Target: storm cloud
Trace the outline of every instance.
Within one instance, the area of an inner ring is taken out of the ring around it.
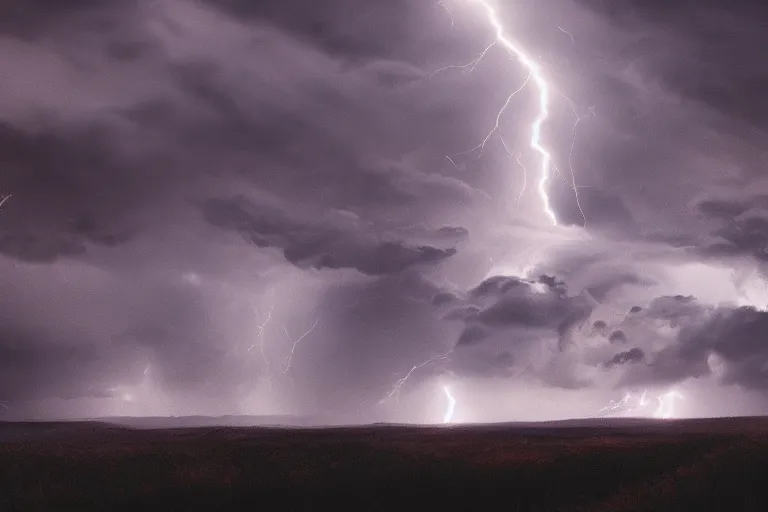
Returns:
[[[12,195],[0,208],[0,418],[92,417],[105,415],[256,414],[310,414],[319,422],[440,421],[444,385],[456,398],[456,422],[591,416],[626,393],[682,391],[681,416],[766,412],[768,354],[761,341],[767,332],[768,184],[763,177],[766,116],[760,97],[768,76],[760,50],[768,41],[764,28],[768,11],[760,2],[660,2],[576,0],[498,4],[499,17],[516,40],[538,58],[552,89],[550,115],[541,132],[554,164],[542,182],[538,155],[529,147],[537,93],[523,66],[496,44],[486,18],[473,2],[175,0],[138,2],[13,0],[0,6],[0,199]]]

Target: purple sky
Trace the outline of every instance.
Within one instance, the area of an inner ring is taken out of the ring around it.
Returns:
[[[764,175],[768,103],[762,100],[768,77],[763,51],[768,45],[768,8],[760,1],[500,0],[493,2],[509,34],[541,67],[551,87],[551,111],[542,135],[554,160],[546,190],[560,225],[552,227],[538,194],[537,156],[529,146],[538,90],[530,82],[509,104],[483,150],[471,150],[485,139],[510,93],[526,82],[526,68],[496,44],[471,70],[454,68],[476,59],[495,37],[482,8],[474,0],[260,0],[77,0],[9,0],[0,9],[0,195],[12,194],[0,210],[0,419],[143,415],[300,414],[335,421],[442,421],[448,388],[456,399],[454,421],[512,421],[596,416],[628,394],[651,397],[645,410],[612,409],[613,414],[651,414],[663,393],[678,391],[677,417],[768,413],[768,182]]]

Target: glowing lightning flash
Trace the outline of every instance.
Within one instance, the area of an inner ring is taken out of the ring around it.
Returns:
[[[495,39],[494,44],[499,44],[511,54],[515,56],[527,70],[529,74],[527,81],[532,79],[538,92],[538,114],[531,126],[531,135],[530,146],[540,157],[540,176],[538,189],[545,213],[556,227],[558,224],[558,220],[550,205],[550,200],[547,190],[547,184],[549,180],[549,171],[552,164],[551,152],[542,144],[542,128],[549,116],[550,88],[539,65],[528,56],[526,52],[508,37],[495,9],[488,0],[466,0],[479,4],[485,11],[488,21],[495,31]],[[507,102],[498,115],[501,115],[515,93],[508,98]],[[481,56],[485,55],[489,48]]]
[[[667,419],[675,417],[675,399],[683,399],[683,397],[679,392],[672,390],[657,397],[659,405],[654,414],[654,418]]]
[[[450,18],[451,23],[452,27],[455,23],[455,20],[452,12],[448,6],[444,3],[444,0],[438,0],[438,5],[440,5],[446,12]]]
[[[413,374],[413,373],[430,364],[439,361],[447,359],[453,351],[451,351],[441,356],[434,357],[412,367],[405,376],[397,381],[391,390],[380,402],[381,403],[385,402],[388,399],[394,398],[396,401],[399,397],[399,394],[403,386]]]
[[[311,334],[319,322],[319,317],[309,329],[297,339],[293,339],[290,335],[285,325],[280,324],[282,327],[287,337],[293,342],[291,350],[286,360],[286,362],[282,370],[283,374],[287,373],[290,369],[293,357],[300,342],[306,337]]]
[[[456,401],[448,387],[444,385],[443,391],[448,401],[445,413],[444,412],[443,423],[446,424],[451,423],[454,413],[455,409]]]
[[[271,370],[271,366],[267,357],[265,349],[265,330],[267,326],[272,319],[272,314],[275,306],[273,304],[270,308],[266,320],[262,323],[257,325],[260,349],[265,368],[265,374],[270,391],[272,387]],[[255,343],[248,348],[249,352],[254,349]],[[259,314],[257,309],[257,311],[257,317]]]
[[[611,400],[608,405],[599,410],[599,415],[604,416],[619,414],[625,416],[633,414],[640,416],[651,416],[646,412],[644,412],[645,408],[650,404],[650,400],[646,399],[647,392],[645,389],[638,398],[633,394],[628,392],[619,400]],[[667,419],[675,417],[675,400],[684,398],[681,393],[675,390],[671,390],[658,396],[656,400],[660,403],[652,414],[652,418]]]
[[[644,407],[648,405],[648,400],[647,402],[646,396],[647,390],[644,390],[641,396],[639,404],[640,407]]]

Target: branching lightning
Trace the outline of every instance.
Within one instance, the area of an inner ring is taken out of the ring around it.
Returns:
[[[530,126],[530,139],[529,146],[538,157],[539,169],[538,192],[544,213],[554,226],[558,226],[558,219],[552,208],[547,186],[550,179],[550,169],[554,168],[565,181],[569,181],[576,197],[576,202],[586,224],[586,218],[581,204],[571,161],[576,141],[576,130],[583,117],[578,115],[572,101],[564,96],[573,109],[576,119],[571,147],[568,159],[572,179],[567,180],[555,166],[551,151],[544,145],[542,133],[545,124],[550,116],[550,86],[540,65],[529,55],[527,51],[511,39],[501,20],[492,0],[464,0],[478,5],[484,12],[488,23],[494,31],[494,40],[474,59],[466,64],[446,66],[435,71],[431,76],[447,70],[456,69],[466,72],[472,72],[493,47],[499,46],[521,63],[529,74],[522,86],[509,95],[496,117],[495,124],[480,144],[470,150],[458,153],[454,156],[470,153],[479,150],[480,154],[491,137],[499,131],[501,118],[507,109],[513,97],[523,90],[530,81],[534,83],[537,95],[537,114]],[[518,199],[518,210],[520,201],[527,187],[527,171],[520,161],[520,157],[514,154],[499,133],[504,150],[524,169],[523,182]],[[439,0],[438,4],[449,13],[453,25],[454,19],[453,12],[447,7],[444,0]],[[575,43],[573,35],[557,24],[558,29],[569,37]],[[447,155],[449,161],[458,168],[454,159]],[[588,111],[594,114],[593,108]]]
[[[576,119],[572,131],[572,137],[570,149],[568,155],[568,164],[571,176],[571,187],[574,193],[577,206],[584,220],[584,227],[586,228],[587,221],[586,216],[582,207],[578,191],[579,187],[576,182],[575,173],[572,162],[575,149],[578,132],[578,127],[582,120],[583,120],[590,115],[595,116],[595,106],[589,107],[587,115],[579,115],[575,103],[569,97],[562,95],[565,100],[567,101],[573,112]],[[562,176],[557,169],[557,167],[555,167],[558,173]]]
[[[620,400],[612,400],[604,407],[597,412],[602,416],[603,416],[615,413],[623,413],[625,412],[630,413],[636,409],[632,404],[633,393],[626,392]],[[645,391],[642,396],[645,397]]]
[[[542,144],[542,128],[549,116],[550,87],[539,64],[530,58],[526,51],[509,38],[496,10],[488,0],[466,0],[478,4],[485,12],[488,21],[495,33],[495,42],[487,48],[474,64],[476,66],[479,61],[493,45],[497,44],[501,46],[518,60],[526,69],[529,75],[524,85],[532,78],[538,94],[538,115],[531,125],[531,133],[530,146],[540,157],[540,176],[538,188],[544,211],[554,225],[558,224],[557,217],[551,207],[547,189],[547,184],[549,180],[549,172],[552,162],[551,152]],[[518,91],[508,97],[507,101],[497,117],[497,126],[500,117],[512,98]]]
[[[608,405],[599,410],[599,415],[604,416],[614,414],[633,415],[646,417],[651,416],[655,418],[664,419],[674,418],[676,416],[675,407],[675,401],[683,398],[682,394],[675,390],[668,391],[660,395],[656,398],[659,403],[656,409],[650,415],[647,411],[647,406],[651,404],[647,397],[647,390],[644,390],[639,396],[627,391],[620,400],[613,400],[609,401]]]
[[[265,330],[272,318],[274,307],[274,303],[269,310],[265,321],[257,325],[260,350],[264,364],[265,374],[270,391],[272,386],[271,366],[265,350]],[[256,344],[254,343],[248,349],[249,352],[254,349]],[[260,316],[258,309],[257,312],[257,317]]]
[[[380,402],[381,403],[391,399],[398,400],[401,389],[404,385],[415,372],[428,365],[439,361],[446,360],[451,354],[454,351],[452,350],[443,355],[434,357],[413,366],[407,373],[407,374],[396,382],[390,391]]]
[[[505,150],[509,156],[513,158],[523,171],[523,183],[520,190],[518,197],[517,204],[517,211],[519,211],[520,203],[522,199],[524,193],[527,187],[527,169],[520,160],[520,156],[513,153],[506,143],[505,139],[502,137],[500,137],[501,142]]]
[[[282,369],[282,373],[285,374],[290,370],[291,364],[298,345],[304,338],[311,334],[319,322],[319,317],[310,328],[303,334],[299,337],[295,339],[291,337],[285,325],[280,323],[287,337],[293,342],[290,352]]]
[[[530,73],[520,87],[510,94],[502,107],[497,114],[494,125],[479,145],[467,151],[459,154],[474,152],[473,151],[479,150],[481,155],[490,138],[500,129],[501,118],[508,107],[511,101],[516,95],[522,91],[531,79]],[[514,158],[514,156],[509,149],[504,140],[503,137],[500,137],[503,145],[509,154]]]
[[[467,63],[462,65],[449,65],[438,69],[430,74],[430,79],[443,72],[450,70],[460,70],[463,72],[472,72],[481,61],[483,60],[490,50],[496,46],[497,41],[493,41],[474,59]],[[471,152],[473,150],[469,150],[459,154]]]
[[[443,423],[447,424],[451,423],[454,413],[455,409],[456,401],[448,387],[444,385],[443,391],[448,401],[446,407],[443,419]]]
[[[659,404],[654,414],[655,418],[665,419],[674,418],[675,416],[675,403],[677,399],[683,399],[683,397],[678,391],[673,390],[665,393],[657,397]]]

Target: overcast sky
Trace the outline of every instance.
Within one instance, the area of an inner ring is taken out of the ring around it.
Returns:
[[[0,197],[10,194],[0,210],[0,419],[148,415],[298,414],[316,417],[318,422],[442,421],[450,393],[456,400],[453,421],[508,421],[655,413],[661,395],[676,391],[675,417],[768,413],[768,182],[765,178],[768,108],[765,100],[768,8],[761,1],[497,0],[494,4],[508,34],[540,67],[551,89],[543,140],[554,160],[544,189],[559,225],[553,227],[538,189],[540,160],[529,144],[539,93],[524,64],[494,42],[495,32],[477,0],[76,0],[9,0],[0,7]]]

